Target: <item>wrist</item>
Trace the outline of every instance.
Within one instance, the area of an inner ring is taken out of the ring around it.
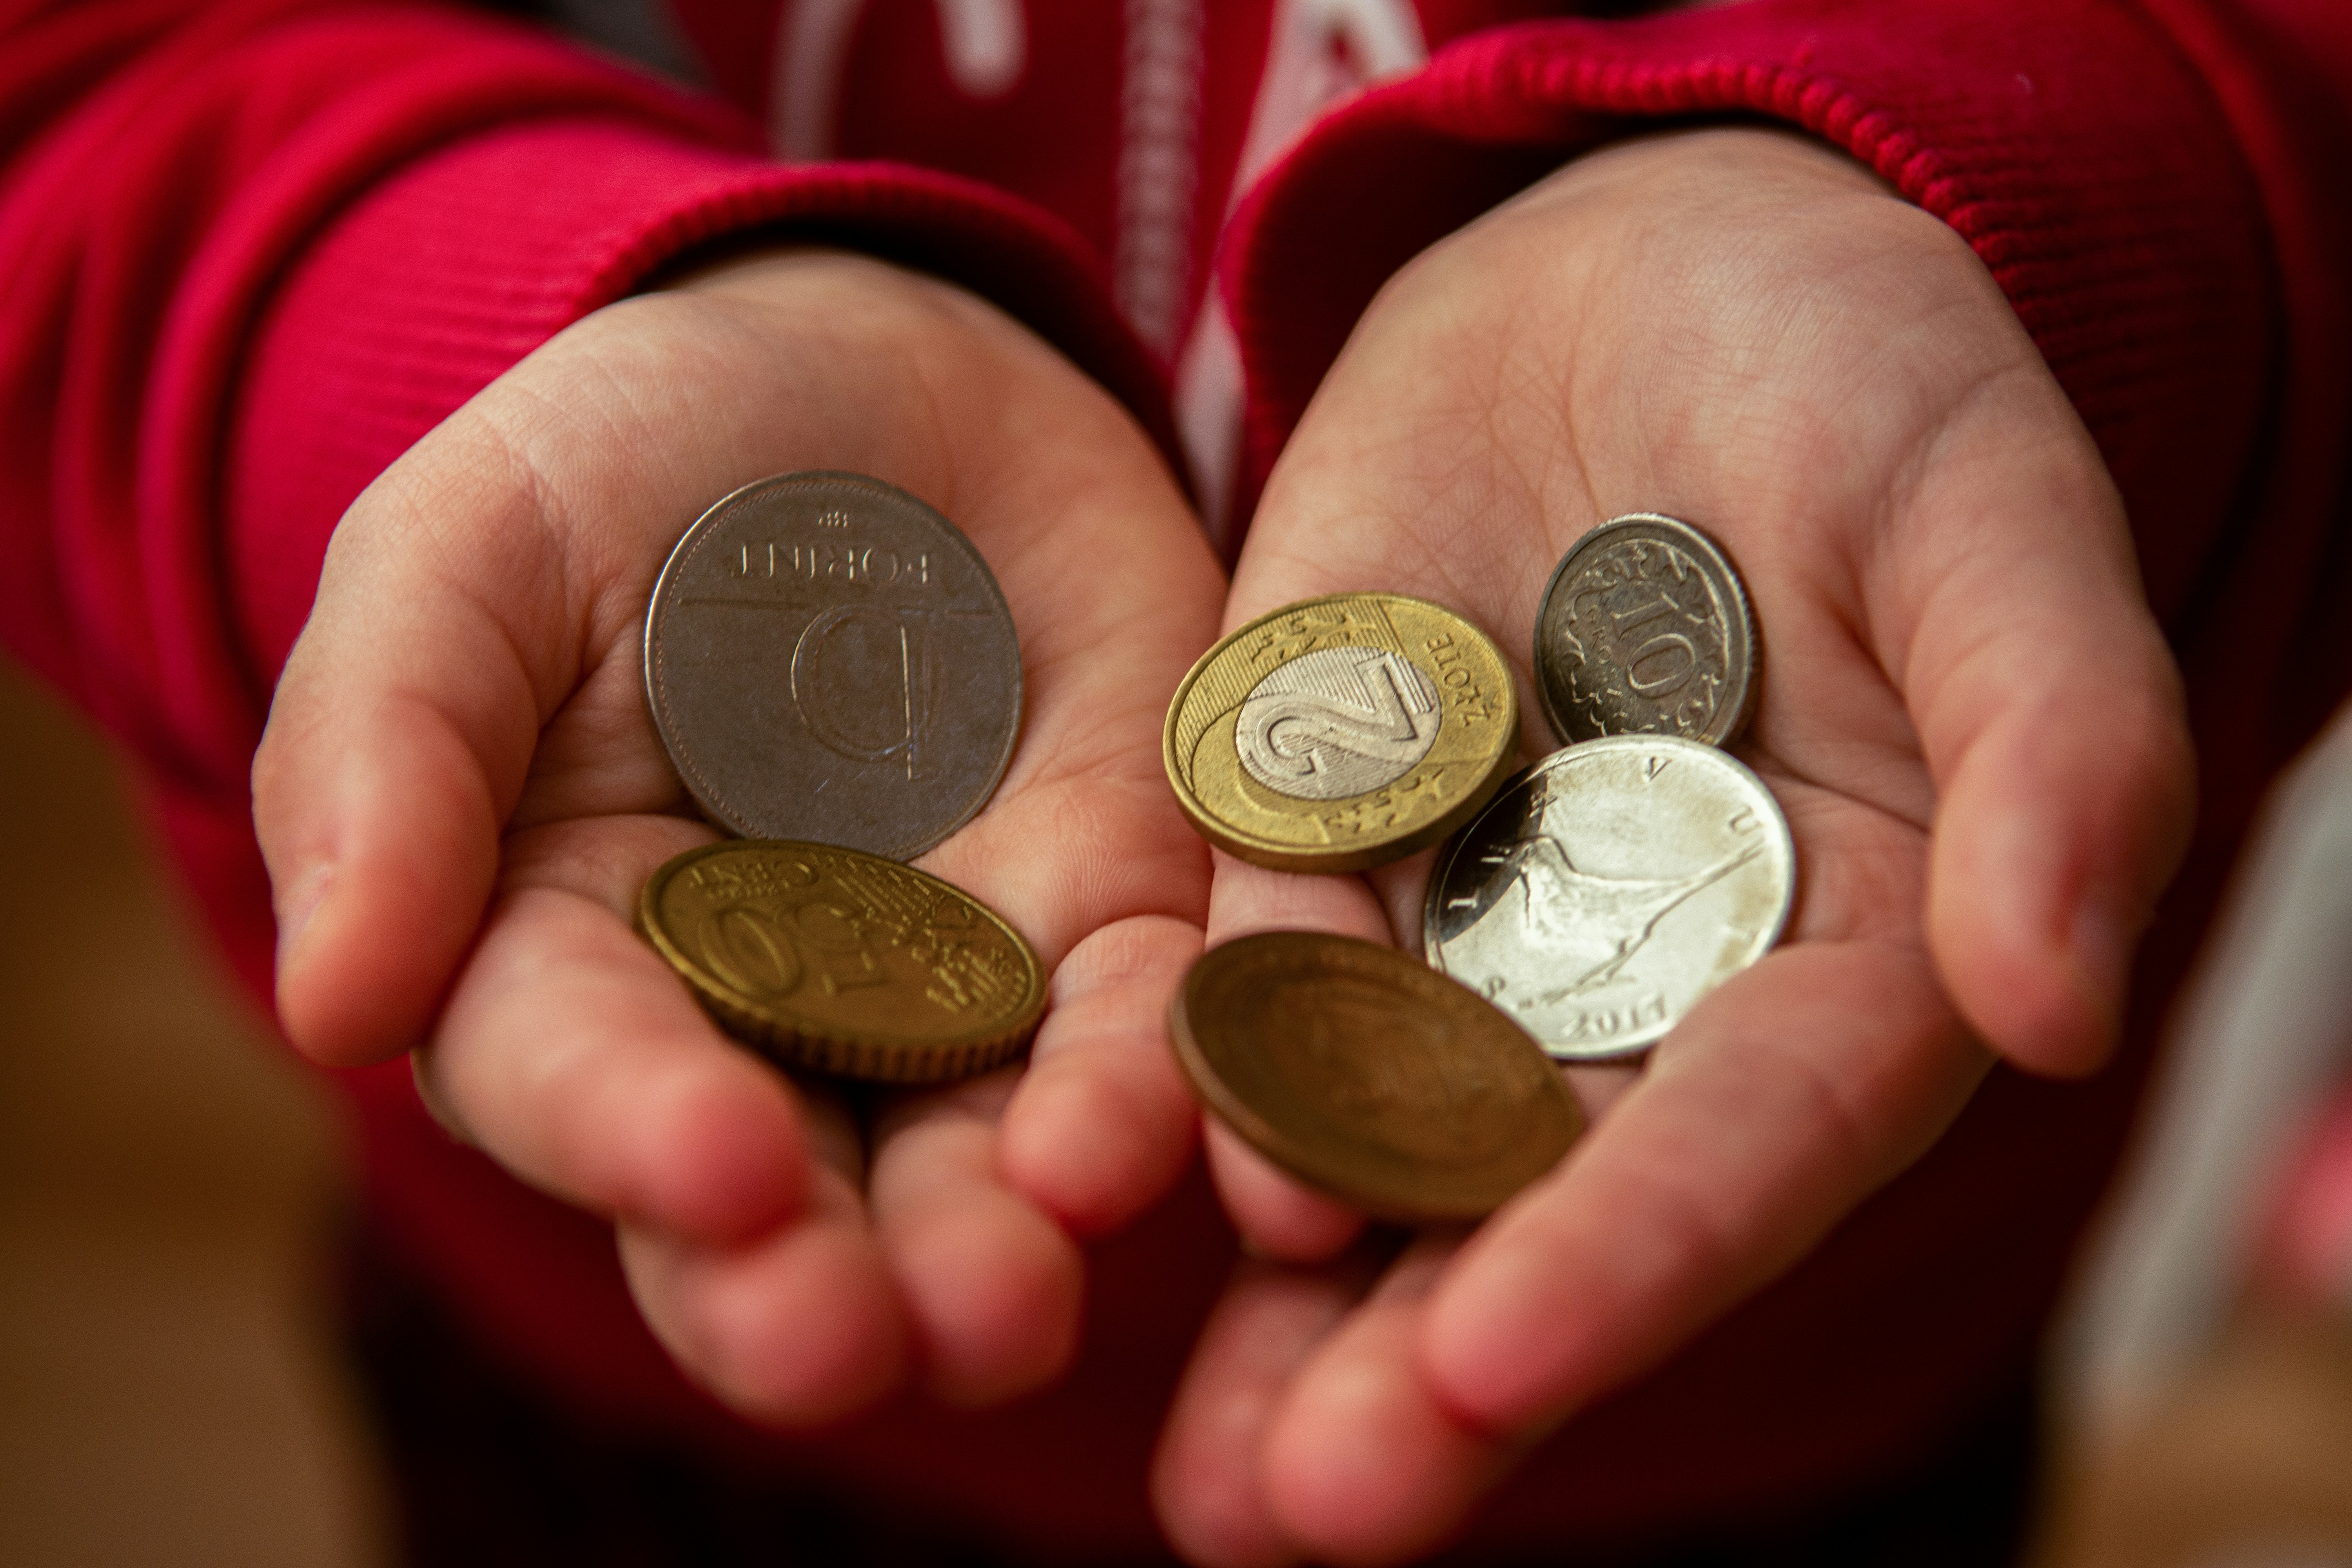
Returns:
[[[1754,206],[1873,199],[1925,218],[1870,167],[1836,147],[1800,132],[1770,126],[1711,126],[1661,132],[1612,142],[1579,156],[1496,210],[1507,211],[1590,196],[1695,212],[1719,212]]]

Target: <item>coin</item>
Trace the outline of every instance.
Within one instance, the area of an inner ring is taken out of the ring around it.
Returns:
[[[817,840],[906,860],[936,844],[980,811],[1004,773],[1019,731],[1023,686],[1019,645],[1009,610],[986,563],[955,525],[914,497],[872,478],[816,471],[758,480],[720,500],[685,532],[661,572],[647,611],[645,638],[646,687],[655,726],[689,791],[710,820],[742,837]]]
[[[1792,903],[1795,850],[1786,820],[1769,789],[1748,769],[1718,749],[1673,736],[1626,736],[1590,741],[1554,753],[1517,775],[1439,855],[1423,906],[1426,958],[1512,1016],[1558,1058],[1587,1061],[1630,1054],[1661,1038],[1705,994],[1759,958],[1776,942]]]
[[[738,840],[707,846],[675,857],[653,873],[641,895],[637,926],[724,1028],[784,1065],[872,1081],[931,1084],[968,1076],[1016,1057],[1033,1036],[1045,1007],[1045,966],[1017,931],[994,912],[939,878],[858,851],[803,842]]]
[[[1747,721],[1756,693],[1757,639],[1743,583],[1719,547],[1700,530],[1672,518],[1642,512],[1616,518],[1589,531],[1572,546],[1552,574],[1540,605],[1535,637],[1536,689],[1550,728],[1564,745],[1612,733],[1674,734],[1718,745],[1728,744]]]
[[[1553,1166],[1582,1131],[1586,1119],[1558,1068],[1517,1026],[1474,994],[1392,948],[1323,932],[1272,931],[1242,938],[1211,950],[1192,966],[1171,1009],[1171,1039],[1179,1060],[1204,1103],[1250,1144],[1293,1175],[1374,1216],[1405,1222],[1478,1219]]]
[[[1181,806],[1202,837],[1243,859],[1278,869],[1338,873],[1359,870],[1396,859],[1443,838],[1488,798],[1508,771],[1517,735],[1517,696],[1501,652],[1473,624],[1436,605],[1399,595],[1360,593],[1307,599],[1253,621],[1220,641],[1189,671],[1171,704],[1163,733],[1163,760]]]

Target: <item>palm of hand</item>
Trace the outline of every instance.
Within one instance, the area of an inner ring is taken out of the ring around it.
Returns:
[[[281,1011],[296,1041],[326,1061],[372,1060],[416,1044],[419,1083],[437,1115],[532,1183],[618,1220],[625,1264],[646,1318],[691,1373],[750,1412],[786,1422],[825,1418],[873,1400],[913,1365],[944,1398],[990,1400],[1050,1377],[1071,1351],[1080,1285],[1072,1230],[1116,1224],[1171,1182],[1190,1150],[1181,1089],[1158,1041],[1160,997],[1198,946],[1208,866],[1158,780],[1156,701],[1210,636],[1222,583],[1150,446],[1097,388],[1010,322],[945,287],[840,258],[802,257],[744,262],[593,318],[535,353],[389,469],[338,529],[311,624],[289,665],[256,773],[257,816],[281,902]],[[957,520],[992,563],[1020,628],[1028,699],[1020,746],[990,806],[919,862],[1005,914],[1059,973],[1009,1143],[999,1131],[1016,1074],[852,1106],[840,1093],[785,1080],[722,1040],[627,925],[638,887],[663,858],[708,839],[646,717],[637,637],[653,576],[684,523],[727,489],[769,473],[810,467],[872,471],[924,496]]]
[[[1721,538],[1749,584],[1765,652],[1757,721],[1738,751],[1774,788],[1798,841],[1800,895],[1781,949],[1703,1001],[1638,1075],[1580,1071],[1580,1088],[1608,1109],[1576,1154],[1460,1246],[1424,1240],[1375,1282],[1354,1262],[1313,1276],[1245,1268],[1203,1340],[1163,1443],[1157,1487],[1173,1534],[1202,1561],[1397,1560],[1434,1543],[1527,1436],[1655,1360],[1790,1262],[1948,1126],[1991,1059],[1971,1031],[2029,1068],[2083,1069],[2101,1054],[2130,938],[2169,868],[2186,816],[2187,755],[2168,660],[2138,595],[2121,514],[2088,440],[1990,279],[1952,234],[1826,153],[1761,132],[1702,132],[1592,157],[1423,257],[1375,301],[1283,455],[1236,572],[1227,626],[1301,596],[1353,588],[1415,593],[1469,615],[1519,663],[1531,755],[1550,748],[1524,682],[1536,609],[1552,563],[1593,522],[1637,509],[1691,518]],[[1305,924],[1413,945],[1428,856],[1360,879],[1292,878],[1220,859],[1208,936]],[[1358,1223],[1212,1128],[1211,1158],[1234,1220],[1265,1255],[1306,1263],[1337,1254]]]

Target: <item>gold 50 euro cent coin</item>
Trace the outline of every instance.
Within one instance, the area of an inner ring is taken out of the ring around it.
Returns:
[[[1180,1062],[1204,1104],[1259,1152],[1295,1176],[1374,1216],[1408,1223],[1476,1220],[1556,1164],[1586,1125],[1580,1107],[1543,1050],[1508,1018],[1465,987],[1391,948],[1325,932],[1274,931],[1242,938],[1209,951],[1191,968],[1171,1008],[1171,1039]]]
[[[1496,645],[1467,620],[1436,605],[1405,595],[1363,593],[1307,599],[1253,621],[1220,641],[1188,672],[1171,706],[1163,733],[1163,759],[1181,809],[1204,838],[1241,858],[1282,870],[1345,873],[1392,861],[1444,838],[1490,798],[1509,770],[1517,733],[1517,700],[1509,669]]]
[[[638,927],[728,1032],[785,1066],[870,1081],[934,1084],[978,1073],[1019,1055],[1033,1036],[1045,1008],[1045,967],[1025,941],[997,914],[942,879],[860,851],[803,842],[741,840],[711,845],[679,855],[653,873],[641,896]]]

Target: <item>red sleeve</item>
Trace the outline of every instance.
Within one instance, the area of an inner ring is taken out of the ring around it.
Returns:
[[[863,248],[940,273],[993,298],[1059,345],[1165,434],[1156,371],[1118,324],[1083,246],[1046,215],[971,183],[902,166],[770,164],[748,121],[520,27],[428,5],[104,0],[104,4],[0,5],[0,630],[12,648],[123,736],[171,786],[242,813],[247,767],[278,667],[307,612],[327,533],[362,486],[441,417],[540,342],[698,244],[747,230]]]

